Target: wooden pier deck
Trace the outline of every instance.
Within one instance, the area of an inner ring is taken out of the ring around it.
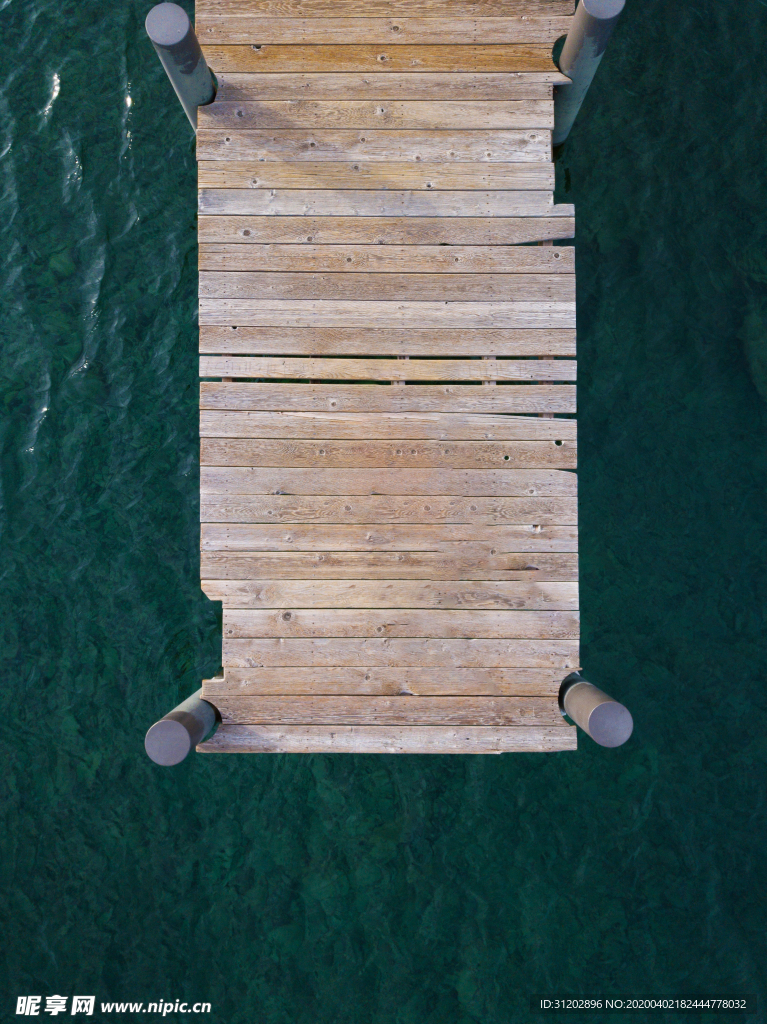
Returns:
[[[573,208],[553,203],[553,86],[563,79],[551,59],[552,44],[569,30],[572,0],[198,0],[196,30],[219,86],[216,101],[198,112],[201,396],[201,574],[204,593],[223,604],[223,676],[203,682],[203,696],[220,710],[222,725],[200,751],[483,753],[574,750],[577,735],[560,714],[556,698],[562,678],[578,667],[574,249],[551,242],[574,236]]]

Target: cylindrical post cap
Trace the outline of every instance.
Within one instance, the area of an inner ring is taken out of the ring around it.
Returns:
[[[598,19],[608,19],[616,17],[621,13],[625,5],[625,0],[581,0],[582,5],[589,15]],[[168,3],[161,6],[171,6]]]
[[[154,44],[163,47],[170,47],[177,46],[189,33],[191,25],[189,17],[179,5],[169,2],[164,2],[152,8],[146,18],[145,25],[147,33]]]
[[[145,749],[151,760],[160,765],[171,766],[181,763],[188,755],[192,747],[192,737],[188,729],[179,721],[169,718],[165,718],[155,723],[148,731],[145,738]]]
[[[633,719],[631,714],[625,706],[615,701],[607,701],[594,708],[588,719],[588,731],[594,741],[602,746],[611,748],[623,745],[631,737],[633,730]]]

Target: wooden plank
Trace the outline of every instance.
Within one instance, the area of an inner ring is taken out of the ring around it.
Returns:
[[[204,215],[250,216],[284,216],[425,217],[573,217],[574,208],[565,204],[554,206],[551,192],[518,191],[414,191],[343,189],[339,190],[327,189],[301,190],[293,189],[221,189],[199,191],[198,212]]]
[[[355,384],[214,383],[202,382],[200,386],[200,405],[202,409],[350,413],[360,412],[373,413],[415,412],[420,413],[534,413],[545,412],[567,414],[576,412],[576,387],[568,384],[540,385],[501,385],[491,390],[478,385],[449,384],[441,385],[422,385],[414,384],[399,388],[384,385],[366,386]]]
[[[201,438],[200,465],[241,467],[256,466],[322,468],[469,469],[575,469],[577,464],[576,442],[562,440],[504,441],[440,441],[334,440]]]
[[[373,74],[335,73],[257,73],[251,74],[219,73],[217,99],[222,102],[302,99],[445,100],[484,100],[551,99],[553,84],[566,84],[570,81],[557,70],[532,73],[464,73],[457,75],[446,73],[379,73]]]
[[[574,218],[554,216],[550,217],[501,218],[375,218],[333,217],[313,218],[200,216],[198,222],[199,241],[203,243],[269,243],[330,245],[334,244],[391,245],[469,245],[500,246],[574,237]]]
[[[457,754],[498,754],[504,752],[552,752],[577,749],[576,729],[557,727],[513,727],[507,728],[449,727],[311,726],[221,725],[212,738],[196,747],[202,753],[304,753]]]
[[[267,163],[243,161],[215,161],[201,160],[198,164],[198,187],[213,189],[314,189],[357,188],[362,189],[469,190],[495,189],[549,191],[555,188],[553,163],[468,164],[378,163],[369,162]]]
[[[576,421],[567,419],[543,419],[538,417],[488,416],[437,414],[358,414],[222,412],[202,410],[200,414],[200,436],[208,437],[300,439],[355,440],[362,438],[458,441],[564,441],[574,446],[576,442]]]
[[[575,472],[555,469],[432,469],[356,469],[225,467],[202,466],[200,472],[200,490],[209,494],[258,494],[390,495],[483,496],[572,496],[576,494],[577,478]]]
[[[577,552],[578,534],[576,526],[509,525],[485,527],[474,524],[432,525],[331,525],[305,524],[289,527],[278,525],[201,523],[201,549],[207,551],[230,551],[385,550],[430,550],[457,553],[456,545],[482,545],[494,552]]]
[[[419,273],[409,274],[385,273],[235,272],[219,272],[201,271],[199,277],[199,293],[201,298],[253,300],[258,299],[386,301],[471,302],[489,303],[495,301],[514,302],[575,303],[575,275],[543,274],[454,274],[448,275]]]
[[[422,17],[491,17],[517,15],[532,17],[567,16],[573,14],[573,0],[197,0],[196,17],[202,19],[213,17],[293,17],[308,18],[343,17],[375,17],[394,18],[400,14]]]
[[[390,725],[456,726],[469,725],[490,727],[533,726],[563,727],[563,719],[555,699],[550,697],[430,696],[308,696],[222,696],[217,698],[216,705],[225,723],[284,725],[314,724],[375,726]]]
[[[293,129],[297,130],[338,129],[527,129],[531,128],[554,129],[553,98],[543,100],[390,100],[260,100],[256,102],[232,102],[218,101],[198,109],[198,127],[206,129]]]
[[[545,638],[564,639],[577,639],[579,635],[579,618],[577,612],[551,611],[396,609],[379,610],[365,609],[313,609],[292,608],[273,610],[224,610],[223,637],[241,639],[279,637],[331,638],[358,637],[501,639]]]
[[[527,43],[553,46],[558,37],[568,34],[571,17],[504,17],[474,18],[464,17],[322,17],[229,17],[198,16],[195,28],[200,42],[209,45],[292,44],[415,44],[419,45],[450,44],[454,45]]]
[[[208,378],[294,378],[298,379],[406,381],[483,380],[491,379],[501,381],[572,381],[576,379],[576,360],[548,360],[538,359],[494,361],[490,366],[481,360],[423,360],[409,359],[404,363],[396,359],[319,359],[203,356],[200,360],[200,376]]]
[[[559,582],[540,583],[508,582],[468,583],[457,581],[415,581],[381,580],[373,582],[365,580],[345,581],[293,580],[276,581],[267,579],[242,581],[202,580],[202,588],[211,601],[223,601],[225,608],[347,608],[506,609],[525,609],[551,611],[576,611],[578,607],[578,584]],[[413,692],[441,692],[421,689]]]
[[[370,130],[308,130],[274,129],[252,130],[202,129],[197,132],[197,159],[251,161],[256,160],[286,162],[349,161],[405,162],[416,161],[439,163],[472,162],[543,162],[551,159],[551,131],[536,128],[523,130]]]
[[[327,273],[506,274],[512,276],[539,275],[543,277],[554,275],[564,278],[574,277],[574,247],[452,246],[404,246],[316,245],[202,244],[199,250],[199,267],[201,271],[217,271],[240,272],[250,271]]]
[[[400,638],[368,639],[291,639],[279,638],[238,640],[224,638],[224,665],[228,668],[291,667],[410,667],[422,669],[490,668],[554,668],[572,671],[578,667],[578,640],[526,639],[510,640],[468,639],[443,639],[437,640]]]
[[[500,524],[577,525],[577,499],[573,497],[460,497],[456,496],[420,498],[400,495],[328,496],[303,496],[274,494],[266,496],[233,493],[218,497],[203,492],[201,496],[201,521],[221,523],[360,523],[364,524],[431,523],[474,523],[488,525]]]
[[[369,356],[374,353],[381,356],[439,356],[450,357],[491,355],[502,356],[576,356],[576,334],[570,329],[440,330],[285,328],[278,330],[272,328],[217,326],[206,325],[200,329],[200,352],[206,354],[259,355]],[[519,251],[532,251],[527,247]]]
[[[379,668],[271,668],[227,669],[226,676],[203,681],[203,697],[215,704],[218,696],[296,695],[311,694],[454,696],[469,695],[547,697],[557,698],[561,684],[561,671],[535,668],[513,669],[451,669],[429,670],[401,667],[395,669]]]
[[[574,581],[578,579],[576,554],[564,553],[504,554],[491,555],[488,548],[477,549],[466,545],[456,554],[437,552],[282,552],[228,553],[203,552],[201,556],[201,576],[219,579],[254,579],[258,578],[291,579],[308,577],[319,579],[437,579]]]
[[[410,325],[418,327],[513,328],[575,328],[575,303],[548,301],[451,301],[447,302],[390,300],[376,301],[206,298],[201,296],[199,308],[200,323],[206,325],[241,325],[287,327],[367,327],[372,323],[382,326],[400,327]]]
[[[519,43],[496,45],[378,45],[374,44],[328,45],[283,45],[279,44],[251,45],[202,45],[203,53],[213,73],[305,72],[439,72],[450,73],[473,72],[543,72],[555,70],[550,45],[537,46],[531,44]]]

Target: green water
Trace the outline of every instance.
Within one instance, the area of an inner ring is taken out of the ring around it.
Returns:
[[[765,701],[767,301],[767,200],[765,166],[767,4],[761,0],[632,0],[559,164],[561,199],[577,203],[583,662],[587,675],[632,708],[637,730],[626,748],[607,752],[584,739],[577,754],[449,758],[319,756],[193,757],[175,770],[159,770],[142,753],[143,731],[220,664],[220,619],[199,591],[194,153],[190,130],[142,30],[150,0],[0,0],[0,322],[2,781],[2,1020],[14,1020],[17,995],[90,994],[100,1000],[209,1000],[212,1014],[166,1018],[228,1024],[501,1024],[530,1020],[531,993],[702,993],[765,992]]]

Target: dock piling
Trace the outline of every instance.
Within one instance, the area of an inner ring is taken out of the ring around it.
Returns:
[[[616,747],[625,743],[630,737],[633,731],[633,719],[627,708],[584,679],[577,671],[566,677],[561,686],[559,695],[560,709],[598,744],[607,747]]]
[[[197,129],[197,108],[213,101],[216,89],[213,77],[202,53],[199,42],[186,12],[177,4],[166,2],[152,8],[146,18],[145,27],[175,91],[194,129]]]
[[[625,4],[625,0],[580,0],[559,61],[560,70],[572,80],[571,84],[558,86],[555,91],[555,125],[552,140],[554,146],[561,145],[568,136],[601,60],[606,46]]]
[[[193,748],[209,734],[216,722],[216,712],[214,706],[202,699],[202,688],[150,727],[145,738],[145,749],[151,760],[163,766],[171,766],[182,762]]]

